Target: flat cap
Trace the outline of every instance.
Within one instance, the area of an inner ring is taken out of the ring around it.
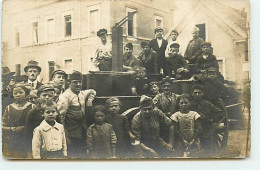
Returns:
[[[170,46],[170,48],[179,48],[181,46],[179,44],[175,42],[176,43],[172,43]]]
[[[142,44],[140,44],[142,48],[147,47],[145,46],[149,46],[149,43],[144,41],[142,42],[140,43]]]
[[[204,42],[201,44],[201,48],[203,46],[207,46],[211,47],[211,43],[209,42]]]
[[[128,43],[124,46],[132,50],[133,48],[133,44],[132,43]]]
[[[54,87],[50,84],[45,84],[41,86],[40,87],[37,92],[38,97],[39,96],[41,92],[50,91],[56,92],[55,91]]]
[[[56,70],[52,72],[52,78],[55,76],[53,75],[60,74],[65,76],[65,79],[67,79],[67,75],[68,76],[65,71],[61,70]]]
[[[164,31],[162,30],[164,29],[160,27],[156,27],[158,28],[155,28],[154,33],[158,32],[160,30]]]
[[[153,99],[152,98],[145,95],[142,95],[140,99],[140,106],[144,107],[148,106],[153,105]]]
[[[82,81],[83,77],[81,72],[77,71],[75,71],[69,75],[69,79],[70,81],[73,80],[77,80]]]
[[[104,29],[100,29],[97,33],[97,36],[101,36],[100,35],[105,33],[106,34],[107,34],[107,30],[103,28]]]

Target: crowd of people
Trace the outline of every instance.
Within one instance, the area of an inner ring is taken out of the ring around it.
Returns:
[[[44,85],[36,80],[41,72],[41,68],[36,61],[30,61],[24,69],[27,77],[26,81],[20,82],[14,81],[11,77],[14,73],[7,71],[3,75],[4,80],[3,85],[3,113],[2,120],[3,142],[3,153],[6,158],[53,159],[118,158],[142,158],[195,156],[211,157],[217,152],[217,148],[213,132],[218,128],[218,122],[223,116],[223,111],[218,107],[224,86],[224,80],[218,69],[218,63],[213,53],[211,43],[203,41],[199,36],[199,29],[195,28],[193,32],[193,39],[189,42],[184,57],[179,51],[180,45],[177,40],[178,32],[173,29],[169,43],[163,39],[163,28],[155,28],[156,38],[148,42],[141,42],[142,51],[138,57],[133,56],[133,43],[127,43],[124,48],[123,63],[124,71],[136,73],[135,88],[132,95],[141,95],[139,104],[140,110],[131,120],[120,113],[121,103],[117,97],[111,97],[107,99],[106,104],[92,104],[98,95],[94,89],[82,90],[83,78],[82,72],[74,71],[69,75],[62,70],[55,70],[51,76],[52,80]],[[101,45],[97,48],[95,63],[100,71],[112,71],[112,58],[111,45],[107,41],[107,29],[101,29],[97,33],[101,40]],[[198,81],[191,88],[190,94],[174,94],[172,88],[173,79],[186,79]],[[160,81],[148,80],[146,76],[160,74],[166,76]],[[195,64],[195,71],[190,71],[189,64]]]

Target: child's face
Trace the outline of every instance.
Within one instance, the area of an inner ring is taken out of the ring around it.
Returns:
[[[194,89],[192,93],[192,97],[196,100],[201,100],[203,96],[203,91],[199,89]]]
[[[162,85],[162,89],[165,94],[169,94],[171,91],[171,84],[167,82]]]
[[[152,114],[154,109],[153,105],[148,105],[150,106],[141,107],[141,114],[145,117],[151,117]]]
[[[181,98],[179,104],[181,111],[187,111],[189,109],[190,103],[188,99],[186,98]]]
[[[119,102],[115,101],[116,102],[111,102],[109,106],[109,112],[113,113],[114,114],[118,114],[120,109]]]
[[[144,70],[139,70],[137,74],[137,77],[142,78],[143,78],[147,75],[146,74]]]
[[[173,41],[175,41],[177,38],[178,34],[174,32],[172,32],[171,35]]]
[[[210,47],[211,46],[205,45],[203,47],[202,45],[202,50],[203,54],[209,54],[211,50]]]
[[[151,93],[154,94],[155,94],[159,93],[159,89],[158,85],[154,84],[153,84],[150,89]]]
[[[24,90],[20,87],[16,87],[18,88],[14,88],[13,91],[13,96],[15,100],[15,101],[20,102],[26,100],[26,94]]]
[[[95,112],[95,114],[94,119],[96,124],[98,125],[102,125],[105,118],[105,114],[102,112],[99,111]]]
[[[31,97],[30,95],[28,99],[30,100],[28,101],[32,103],[35,104],[37,100],[37,96],[31,95]]]
[[[55,74],[53,77],[53,82],[57,85],[61,87],[65,84],[65,76],[62,74]]]
[[[54,97],[54,91],[50,90],[46,90],[48,91],[41,92],[39,96],[40,99],[45,100],[53,99]]]
[[[56,119],[57,115],[57,109],[56,111],[55,107],[51,106],[52,107],[46,107],[43,113],[43,115],[46,121],[54,121]]]
[[[208,72],[208,74],[207,74],[209,79],[213,79],[217,78],[217,73],[212,71],[213,72]]]
[[[133,50],[127,47],[124,48],[126,54],[129,55],[131,55],[133,51]]]

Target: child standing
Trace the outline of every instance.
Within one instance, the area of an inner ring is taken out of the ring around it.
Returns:
[[[198,139],[201,129],[200,116],[197,112],[193,111],[190,111],[190,106],[191,98],[188,94],[183,94],[179,97],[178,97],[177,101],[180,107],[180,111],[177,112],[172,115],[171,118],[174,122],[175,136],[178,138],[174,141],[177,143],[173,144],[172,145],[177,148],[176,149],[179,154],[184,155],[189,152],[194,152],[194,151],[199,149],[200,146],[199,141],[199,137]]]
[[[55,121],[56,118],[58,113],[57,108],[57,104],[52,100],[47,100],[46,103],[42,104],[42,108],[44,120],[41,123],[37,128],[35,128],[32,141],[32,150],[33,158],[36,159],[60,159],[67,156],[67,148],[65,134],[63,125],[62,125]]]
[[[128,121],[126,117],[120,114],[119,113],[120,107],[120,103],[119,99],[115,97],[110,97],[106,102],[107,109],[109,113],[108,114],[105,119],[105,123],[106,122],[112,125],[115,132],[117,138],[116,149],[116,156],[122,158],[129,157],[130,155],[129,151],[130,151],[131,142],[130,138],[133,139],[134,139],[134,135],[131,133]]]
[[[34,105],[29,102],[26,101],[26,97],[29,93],[29,89],[26,88],[24,84],[18,83],[13,87],[12,92],[12,94],[15,101],[11,104],[7,106],[5,110],[2,118],[3,140],[3,154],[5,157],[12,158],[25,158],[27,157],[26,150],[26,143],[24,139],[24,130],[26,119],[28,112],[32,109]]]
[[[87,146],[89,151],[92,158],[108,158],[115,157],[115,148],[117,140],[115,133],[111,124],[105,123],[104,124],[105,116],[105,112],[106,110],[104,106],[100,105],[94,107],[94,118],[95,122],[88,128],[87,133]]]

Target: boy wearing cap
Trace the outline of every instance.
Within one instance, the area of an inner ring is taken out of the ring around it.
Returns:
[[[33,87],[34,89],[38,89],[41,85],[43,85],[42,83],[37,81],[37,77],[40,75],[41,71],[41,67],[39,65],[38,67],[38,62],[36,61],[30,60],[32,61],[29,61],[27,65],[24,69],[25,72],[27,77],[28,77],[28,80],[25,82],[27,83]]]
[[[133,133],[136,137],[136,140],[141,142],[141,146],[143,150],[144,157],[154,157],[161,156],[165,157],[170,155],[170,152],[174,152],[172,146],[166,143],[161,136],[161,129],[166,128],[170,128],[171,124],[171,122],[162,111],[158,109],[154,106],[152,98],[143,95],[140,100],[140,112],[137,113],[134,117],[132,121],[132,127]]]
[[[52,74],[52,81],[53,81],[55,85],[59,87],[61,91],[60,93],[63,93],[65,91],[65,87],[67,76],[66,72],[62,70],[55,70]]]
[[[202,38],[199,37],[199,31],[200,31],[198,27],[195,27],[192,32],[192,35],[193,39],[189,41],[189,42],[186,49],[184,56],[186,60],[188,60],[190,64],[195,64],[198,56],[201,54],[201,44],[204,42]]]
[[[203,42],[201,45],[202,55],[201,55],[197,58],[196,65],[196,72],[199,73],[206,72],[207,69],[211,67],[215,67],[218,71],[219,67],[218,62],[215,56],[216,55],[211,54],[211,43],[209,42]]]
[[[172,43],[170,46],[170,50],[169,57],[166,59],[168,68],[167,71],[167,75],[175,78],[178,79],[182,78],[183,79],[188,78],[188,74],[187,73],[189,72],[188,67],[187,61],[184,59],[182,55],[178,54],[180,45],[177,43]]]
[[[178,35],[179,35],[178,31],[174,29],[175,30],[172,30],[170,35],[171,37],[171,38],[168,42],[167,49],[166,47],[165,53],[165,57],[168,58],[169,57],[170,49],[171,44],[175,43],[179,43],[177,39]],[[180,46],[179,48],[179,54],[180,52]]]
[[[147,74],[147,75],[154,74],[158,74],[158,57],[157,53],[150,48],[148,42],[141,42],[141,48],[143,49],[141,53],[139,54],[138,58],[139,62],[139,66],[142,67],[146,68]]]
[[[132,54],[133,50],[133,47],[132,43],[127,43],[124,48],[123,61],[123,67],[124,71],[132,71],[134,67],[138,67],[139,65],[138,61],[134,55]]]
[[[107,30],[105,29],[101,29],[97,32],[97,36],[100,38],[101,42],[96,49],[95,55],[95,59],[94,64],[98,67],[100,71],[111,71],[112,69],[112,45],[107,40]]]
[[[41,104],[47,101],[48,100],[53,100],[55,91],[52,85],[48,84],[44,84],[38,89],[37,94],[38,98],[36,102],[36,106],[30,111],[29,112],[26,119],[25,128],[25,133],[27,141],[28,146],[28,150],[31,152],[32,147],[31,145],[33,134],[33,130],[38,126],[39,126],[44,119],[44,118],[42,113]],[[60,122],[62,122],[61,121],[60,117],[57,117],[57,121]]]
[[[157,73],[161,73],[165,71],[166,70],[165,55],[165,51],[168,43],[167,41],[163,39],[163,34],[164,32],[162,28],[161,27],[157,27],[154,31],[155,32],[155,36],[156,38],[150,41],[149,46],[149,47],[157,53],[158,57],[158,62],[157,60],[158,65],[157,69]]]
[[[85,140],[84,142],[85,136],[85,131],[87,127],[85,114],[92,109],[92,102],[96,95],[96,91],[92,89],[86,90],[82,90],[82,83],[83,77],[81,73],[75,70],[69,77],[70,86],[64,93],[60,95],[57,103],[57,107],[60,114],[64,119],[64,126],[67,140],[68,150],[68,158],[84,158],[85,154]]]

